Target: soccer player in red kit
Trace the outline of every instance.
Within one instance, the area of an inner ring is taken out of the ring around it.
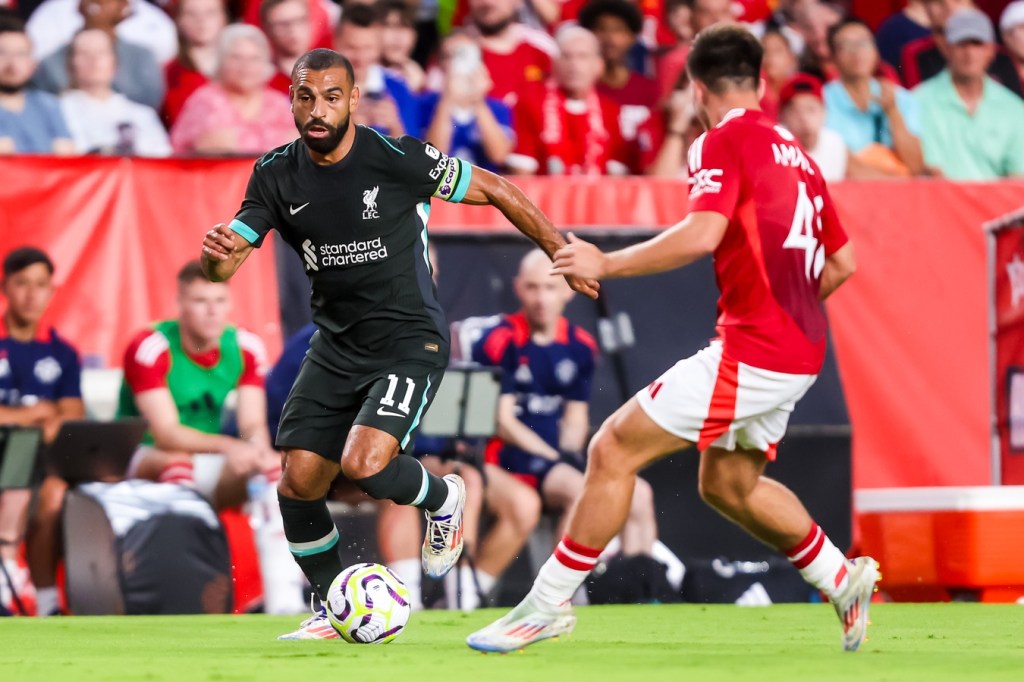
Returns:
[[[746,29],[718,24],[699,33],[687,62],[707,131],[690,147],[691,211],[683,221],[646,242],[608,254],[575,237],[555,254],[553,273],[592,278],[627,277],[671,270],[713,253],[720,298],[717,340],[695,355],[677,363],[613,414],[590,443],[584,491],[571,515],[564,538],[541,570],[528,596],[507,616],[467,638],[470,647],[485,651],[509,651],[571,631],[576,622],[569,600],[625,520],[636,471],[662,457],[693,445],[700,451],[699,491],[707,503],[761,541],[785,553],[806,580],[828,596],[840,617],[844,650],[856,650],[864,639],[869,602],[879,576],[877,562],[869,557],[845,558],[789,489],[762,475],[783,435],[793,407],[814,382],[824,360],[827,325],[821,302],[855,271],[852,247],[839,223],[820,171],[791,135],[758,110],[762,47]]]

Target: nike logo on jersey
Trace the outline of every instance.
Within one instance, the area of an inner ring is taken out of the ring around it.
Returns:
[[[306,203],[297,207],[290,205],[289,208],[290,213],[293,217],[295,215],[309,205],[310,201]]]
[[[398,412],[394,412],[387,410],[383,407],[377,409],[377,414],[381,416],[395,417],[399,417],[401,418],[407,416],[407,415]]]

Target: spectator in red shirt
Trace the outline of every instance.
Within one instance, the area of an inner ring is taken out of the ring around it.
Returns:
[[[557,44],[562,54],[555,61],[553,78],[534,87],[519,100],[513,117],[518,137],[516,152],[508,157],[507,164],[512,171],[520,174],[563,175],[582,175],[625,174],[628,170],[628,153],[618,126],[619,108],[615,102],[598,92],[596,86],[603,69],[597,38],[584,28],[569,25],[558,32]]]
[[[695,33],[692,21],[692,15],[691,0],[667,0],[665,6],[665,21],[675,38],[675,44],[656,60],[656,74],[659,86],[659,92],[662,99],[667,98],[673,91],[680,76],[686,70],[686,59],[689,52],[689,47]]]
[[[627,0],[591,0],[580,12],[578,24],[594,33],[598,40],[604,64],[604,71],[597,85],[597,91],[620,105],[619,129],[631,152],[630,166],[634,173],[642,173],[660,145],[662,128],[660,117],[657,113],[659,94],[657,83],[652,79],[630,69],[627,63],[629,52],[637,42],[643,23],[639,9]]]
[[[167,89],[162,109],[163,122],[169,127],[175,122],[185,102],[194,91],[206,84],[213,75],[216,63],[216,43],[221,31],[226,27],[228,21],[224,0],[180,0],[176,5],[175,17],[178,30],[180,49],[177,57],[165,66]]]
[[[270,43],[276,72],[268,83],[269,87],[288,95],[291,82],[291,70],[298,58],[314,47],[312,29],[309,19],[309,0],[264,0],[260,6],[260,20],[262,28]]]
[[[296,135],[288,97],[266,86],[272,71],[269,44],[260,29],[246,24],[235,24],[225,29],[218,40],[216,78],[194,92],[186,102],[171,132],[172,146],[176,154],[203,154],[212,155],[243,154],[258,155],[294,139]]]
[[[970,0],[924,0],[924,6],[931,24],[932,35],[909,43],[904,49],[902,59],[902,76],[906,87],[911,88],[938,74],[946,67],[948,48],[944,35],[947,20],[953,12],[964,9],[976,9],[976,4]],[[1021,78],[1012,60],[1003,51],[997,51],[988,69],[988,75],[1019,96],[1024,96]]]
[[[523,0],[469,0],[469,22],[467,30],[479,40],[485,65],[493,81],[493,88],[488,94],[514,107],[519,95],[528,85],[543,82],[550,73],[552,60],[557,54],[557,47],[551,37],[543,31],[529,27],[516,20]]]

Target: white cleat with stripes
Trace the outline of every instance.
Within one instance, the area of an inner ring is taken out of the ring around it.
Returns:
[[[833,604],[842,626],[842,644],[844,651],[856,651],[866,638],[869,608],[873,593],[877,591],[877,584],[881,577],[878,562],[872,558],[864,556],[855,558],[849,562],[848,582],[842,592],[833,599]]]
[[[528,597],[507,615],[488,626],[470,635],[466,640],[469,647],[475,650],[487,653],[507,653],[523,649],[527,646],[548,639],[570,634],[576,623],[576,617],[571,606],[567,604],[555,612],[548,612],[535,608]]]
[[[339,633],[334,629],[327,616],[326,609],[321,605],[318,609],[314,609],[313,615],[302,622],[297,630],[279,636],[277,640],[317,640],[340,639]]]
[[[425,574],[435,578],[444,577],[457,562],[463,551],[463,514],[466,498],[466,489],[462,478],[456,474],[449,474],[442,477],[455,485],[459,492],[456,509],[450,515],[438,516],[426,511],[427,529],[421,553],[422,565]]]

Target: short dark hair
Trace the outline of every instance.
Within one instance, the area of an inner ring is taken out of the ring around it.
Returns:
[[[350,61],[343,55],[333,50],[325,48],[317,48],[302,55],[294,64],[291,76],[293,84],[300,69],[306,69],[312,71],[320,71],[340,67],[346,71],[350,85],[354,84],[354,72]]]
[[[378,10],[371,5],[359,3],[346,7],[339,22],[337,30],[340,30],[344,25],[349,24],[363,28],[369,28],[381,24],[381,16]]]
[[[604,16],[613,16],[622,20],[633,34],[638,34],[642,31],[643,23],[642,15],[636,5],[626,0],[590,0],[580,11],[578,17],[578,23],[583,27],[591,31],[595,30],[599,19]]]
[[[850,16],[842,19],[827,30],[827,42],[830,52],[835,53],[835,41],[836,37],[840,31],[850,26],[861,26],[871,35],[874,42],[874,34],[867,22],[857,17]]]
[[[210,281],[203,270],[200,260],[193,260],[186,263],[177,273],[177,282],[180,287],[186,286],[197,280]]]
[[[405,0],[378,0],[375,5],[379,20],[382,24],[391,13],[398,13],[402,24],[407,27],[411,28],[415,28],[415,12]]]
[[[0,8],[0,34],[7,33],[17,33],[26,34],[26,29],[24,21],[14,11],[9,8]]]
[[[7,254],[4,259],[2,268],[4,278],[6,278],[36,264],[44,264],[51,276],[54,271],[54,264],[45,252],[38,248],[30,246],[25,246],[14,249]]]
[[[267,17],[270,11],[276,7],[292,0],[261,0],[259,8],[259,18],[261,27],[265,27],[267,23]],[[304,0],[297,0],[305,4]]]
[[[701,82],[714,93],[719,94],[730,88],[757,90],[760,76],[764,48],[748,29],[729,24],[716,24],[703,30],[696,36],[687,59],[687,69],[693,78]]]

